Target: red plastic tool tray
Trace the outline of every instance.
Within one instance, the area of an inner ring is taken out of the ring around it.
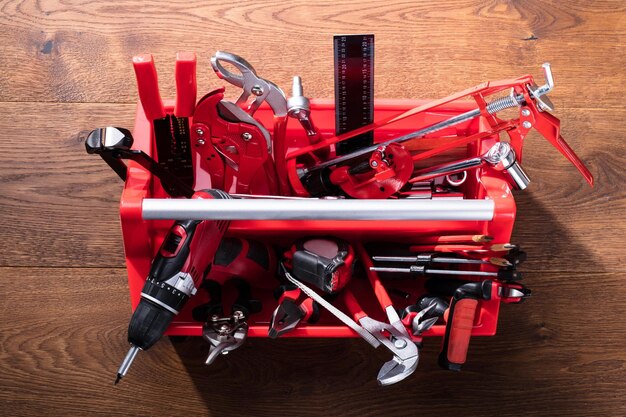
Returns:
[[[509,242],[515,218],[516,208],[509,184],[501,174],[492,170],[477,168],[462,185],[463,199],[491,199],[496,204],[492,221],[281,221],[233,221],[226,235],[251,238],[269,243],[280,248],[287,248],[296,239],[303,237],[332,235],[354,242],[387,242],[419,244],[421,237],[456,234],[471,235],[482,234],[492,236],[494,244]],[[141,212],[143,198],[167,198],[166,193],[148,171],[130,160],[128,174],[121,200],[120,212],[131,300],[134,309],[138,304],[142,287],[149,272],[151,262],[172,222],[168,221],[143,221]],[[442,105],[435,111],[427,111],[375,131],[375,142],[381,142],[414,131],[416,126],[429,125],[473,109],[476,103],[468,101]],[[276,305],[272,290],[280,284],[276,279],[253,288],[253,296],[262,302],[263,310],[248,319],[250,337],[267,337],[271,313]],[[284,337],[357,337],[357,334],[329,314],[323,314],[316,324],[302,324]],[[490,128],[481,117],[437,132],[436,138],[426,138],[416,142],[412,150],[424,150],[460,137],[470,135]],[[489,301],[480,301],[471,335],[495,335],[501,299],[497,295]],[[191,312],[194,306],[207,302],[206,295],[201,290],[174,320],[168,331],[169,335],[202,336],[202,323],[192,321]],[[134,129],[134,148],[142,150],[151,156],[156,154],[151,125],[139,104]],[[311,100],[311,111],[324,138],[333,136],[335,119],[334,103],[330,100]],[[353,279],[353,285],[358,286],[359,302],[372,318],[384,321],[385,316],[367,279]],[[376,119],[381,120],[427,102],[412,100],[378,100],[375,104]],[[393,287],[410,294],[406,304],[413,302],[423,293],[423,278],[394,281]],[[497,137],[490,137],[458,149],[454,157],[474,157],[482,154],[496,142]],[[308,145],[307,138],[296,120],[290,119],[287,129],[288,145],[292,148]],[[272,111],[263,105],[255,115],[265,126],[272,126]],[[446,325],[435,325],[422,336],[443,336]],[[481,265],[482,270],[496,270],[490,265]],[[166,104],[166,110],[171,111],[172,102]]]

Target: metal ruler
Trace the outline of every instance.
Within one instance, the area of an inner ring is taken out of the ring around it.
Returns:
[[[365,125],[373,123],[374,109],[373,95],[374,85],[374,35],[369,33],[364,35],[334,35],[334,44],[335,116],[336,114],[335,125],[336,135],[348,132]],[[373,144],[373,132],[368,132],[336,144],[336,155],[344,155]]]

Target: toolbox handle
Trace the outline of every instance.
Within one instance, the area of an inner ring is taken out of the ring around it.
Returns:
[[[478,199],[468,200],[411,200],[377,200],[373,199],[345,200],[331,200],[310,198],[289,200],[279,199],[256,199],[252,202],[245,199],[217,200],[144,199],[142,205],[142,215],[145,220],[185,219],[194,220],[208,220],[212,219],[227,220],[419,220],[434,221],[438,220],[455,221],[489,221],[494,218],[495,201]]]

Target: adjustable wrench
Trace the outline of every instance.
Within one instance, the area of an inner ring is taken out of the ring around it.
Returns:
[[[390,385],[399,382],[412,374],[416,369],[419,359],[419,351],[417,345],[413,342],[404,325],[393,307],[386,309],[386,313],[390,323],[381,322],[368,317],[358,303],[353,294],[349,291],[344,291],[344,300],[347,307],[353,315],[356,321],[366,330],[379,340],[380,343],[393,353],[394,357],[383,365],[378,374],[377,379],[380,385]]]
[[[363,245],[359,243],[356,247],[357,252],[365,268],[367,276],[371,284],[377,299],[381,307],[385,312],[389,320],[389,324],[378,322],[364,316],[359,320],[366,329],[379,332],[374,336],[382,335],[384,340],[378,339],[395,354],[394,359],[386,363],[380,371],[378,380],[381,385],[391,384],[402,380],[414,372],[419,360],[419,351],[397,313],[390,298],[375,271],[371,271],[372,261]],[[359,313],[355,299],[350,295],[346,295],[346,304],[353,314]]]
[[[244,59],[234,54],[218,50],[211,60],[211,64],[217,76],[235,86],[242,88],[243,92],[237,100],[236,104],[243,107],[249,115],[253,115],[262,103],[266,101],[274,113],[273,134],[273,147],[275,164],[281,195],[291,195],[291,190],[288,180],[285,156],[287,151],[286,144],[286,126],[288,114],[287,100],[285,94],[276,84],[257,76],[255,69]],[[223,67],[222,62],[230,64],[238,70],[241,74],[234,74]]]
[[[382,344],[394,354],[394,358],[384,364],[379,373],[377,379],[380,385],[388,385],[396,383],[404,379],[413,373],[417,366],[419,358],[418,348],[412,341],[400,319],[393,308],[387,309],[387,314],[390,320],[391,324],[380,322],[369,318],[363,311],[350,292],[345,291],[346,303],[359,324],[331,304],[313,290],[294,278],[286,269],[282,263],[281,265],[283,272],[288,281],[297,286],[303,293],[311,298],[352,329],[367,342],[375,348]]]

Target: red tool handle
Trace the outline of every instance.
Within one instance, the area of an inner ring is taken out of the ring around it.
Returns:
[[[152,54],[142,54],[133,57],[133,65],[135,72],[140,100],[146,116],[150,121],[165,118],[166,114],[160,95],[156,70],[153,59]]]
[[[439,356],[439,365],[443,368],[456,371],[460,371],[462,365],[465,363],[477,306],[479,300],[471,298],[464,298],[459,300],[453,299],[450,306],[445,334],[444,337],[442,349]]]
[[[593,187],[594,181],[593,176],[588,169],[560,134],[560,121],[555,117],[549,113],[545,112],[539,113],[534,107],[532,110],[535,114],[535,121],[534,128],[543,136],[564,156],[574,165],[589,184]]]
[[[367,276],[374,290],[377,299],[383,310],[390,306],[394,306],[391,300],[378,275],[375,271],[369,269],[373,267],[373,263],[367,252],[360,242],[356,246],[357,252],[365,268]]]
[[[197,94],[196,69],[196,57],[195,53],[187,52],[178,52],[176,56],[175,76],[176,82],[176,99],[174,113],[175,117],[184,117],[188,118],[192,116],[195,109]]]
[[[368,316],[363,310],[354,296],[350,290],[343,291],[344,298],[344,302],[347,308],[353,316],[355,321],[359,322],[363,318]]]

